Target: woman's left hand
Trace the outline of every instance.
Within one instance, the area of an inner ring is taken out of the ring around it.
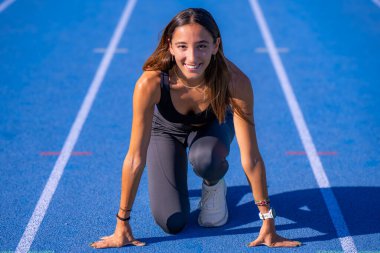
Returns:
[[[298,241],[293,241],[280,236],[276,233],[274,221],[274,219],[267,219],[263,221],[263,222],[259,235],[256,240],[255,240],[248,244],[248,247],[253,247],[263,245],[270,247],[296,247],[301,246],[302,243]]]

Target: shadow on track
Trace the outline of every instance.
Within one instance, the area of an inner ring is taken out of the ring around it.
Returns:
[[[271,201],[278,215],[294,222],[293,224],[280,225],[276,225],[277,231],[286,230],[308,228],[315,230],[323,234],[318,236],[301,238],[290,238],[304,242],[324,241],[337,238],[336,232],[322,197],[320,189],[307,189],[290,192],[287,192],[275,195],[271,195]],[[229,219],[226,225],[218,228],[202,228],[197,225],[198,210],[191,213],[188,226],[182,232],[176,235],[170,235],[163,237],[139,238],[149,244],[158,242],[184,239],[226,235],[253,234],[252,239],[259,231],[260,227],[237,228],[247,223],[258,221],[257,210],[252,201],[241,205],[237,205],[243,196],[251,193],[251,189],[247,186],[233,186],[228,188],[227,198],[229,210]],[[380,202],[378,198],[380,195],[380,187],[332,187],[333,191],[336,197],[351,235],[364,235],[380,233]],[[192,190],[188,192],[190,197],[198,197],[202,194],[200,190]]]

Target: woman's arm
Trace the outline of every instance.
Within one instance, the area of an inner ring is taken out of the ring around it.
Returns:
[[[159,73],[150,71],[144,73],[137,82],[135,88],[133,98],[133,117],[129,148],[123,164],[122,175],[121,192],[120,207],[119,214],[122,218],[129,214],[122,210],[130,210],[132,207],[143,170],[145,166],[147,151],[150,139],[153,114],[155,104],[159,102],[160,96],[160,78]]]
[[[253,110],[254,103],[253,98],[253,92],[251,84],[248,78],[240,71],[235,66],[232,76],[233,83],[231,87],[232,95],[234,102],[240,107],[247,118],[251,123],[248,122],[236,113],[234,113],[234,124],[236,136],[240,151],[242,166],[252,189],[252,192],[255,200],[264,200],[268,198],[266,175],[265,167],[258,147],[254,123]],[[260,206],[259,211],[263,213],[269,212],[269,207],[265,206]]]
[[[121,189],[120,208],[118,212],[118,216],[124,218],[128,218],[130,214],[144,167],[145,167],[147,151],[149,143],[154,109],[155,104],[159,102],[160,96],[160,75],[158,72],[148,71],[143,73],[137,82],[134,90],[133,99],[133,117],[129,148],[123,164],[121,182]],[[134,239],[131,228],[128,221],[123,221],[118,218],[114,234],[101,238],[102,240],[92,243],[91,247],[98,248],[121,247],[130,244],[138,246],[145,244]]]
[[[256,136],[254,121],[254,114],[253,110],[254,104],[254,99],[253,92],[250,80],[233,64],[229,62],[229,65],[232,77],[230,88],[233,101],[241,108],[244,114],[250,122],[240,116],[235,111],[234,116],[234,124],[236,136],[240,151],[241,157],[241,162],[246,176],[251,187],[254,199],[258,201],[265,200],[268,198],[266,175],[265,166],[258,147]],[[249,246],[256,246],[262,244],[272,247],[292,247],[299,246],[301,242],[291,241],[276,234],[274,219],[264,219],[258,238],[250,243]],[[270,209],[270,205],[265,206],[258,206],[260,213],[267,213]]]

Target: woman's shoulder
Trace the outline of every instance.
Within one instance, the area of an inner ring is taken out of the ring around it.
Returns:
[[[161,78],[161,71],[152,71],[148,70],[150,71],[144,71],[139,78],[136,84],[145,88],[151,88],[155,86],[160,86]]]
[[[146,98],[150,98],[152,99],[154,103],[158,103],[160,99],[160,94],[161,72],[159,71],[144,71],[139,78],[136,83],[135,88],[135,93],[141,93]]]
[[[237,66],[234,63],[227,59],[227,65],[230,73],[231,79],[229,84],[229,88],[233,95],[237,93],[243,93],[243,94],[247,92],[251,93],[252,89],[251,82],[247,75]]]

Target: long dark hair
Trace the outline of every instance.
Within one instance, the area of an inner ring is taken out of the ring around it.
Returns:
[[[220,37],[220,42],[218,51],[209,64],[205,71],[205,80],[207,87],[207,95],[210,99],[211,107],[219,122],[220,123],[224,122],[226,110],[229,105],[232,105],[233,110],[237,112],[239,116],[247,120],[247,116],[243,112],[239,106],[232,100],[228,87],[231,80],[231,75],[228,68],[226,59],[223,53],[223,46],[220,31],[214,19],[210,13],[204,9],[200,8],[189,8],[178,13],[169,23],[164,30],[159,43],[156,49],[153,53],[147,60],[143,66],[143,70],[158,70],[168,72],[176,63],[172,59],[169,49],[173,34],[176,28],[184,25],[196,23],[202,26],[211,34],[214,44]]]

